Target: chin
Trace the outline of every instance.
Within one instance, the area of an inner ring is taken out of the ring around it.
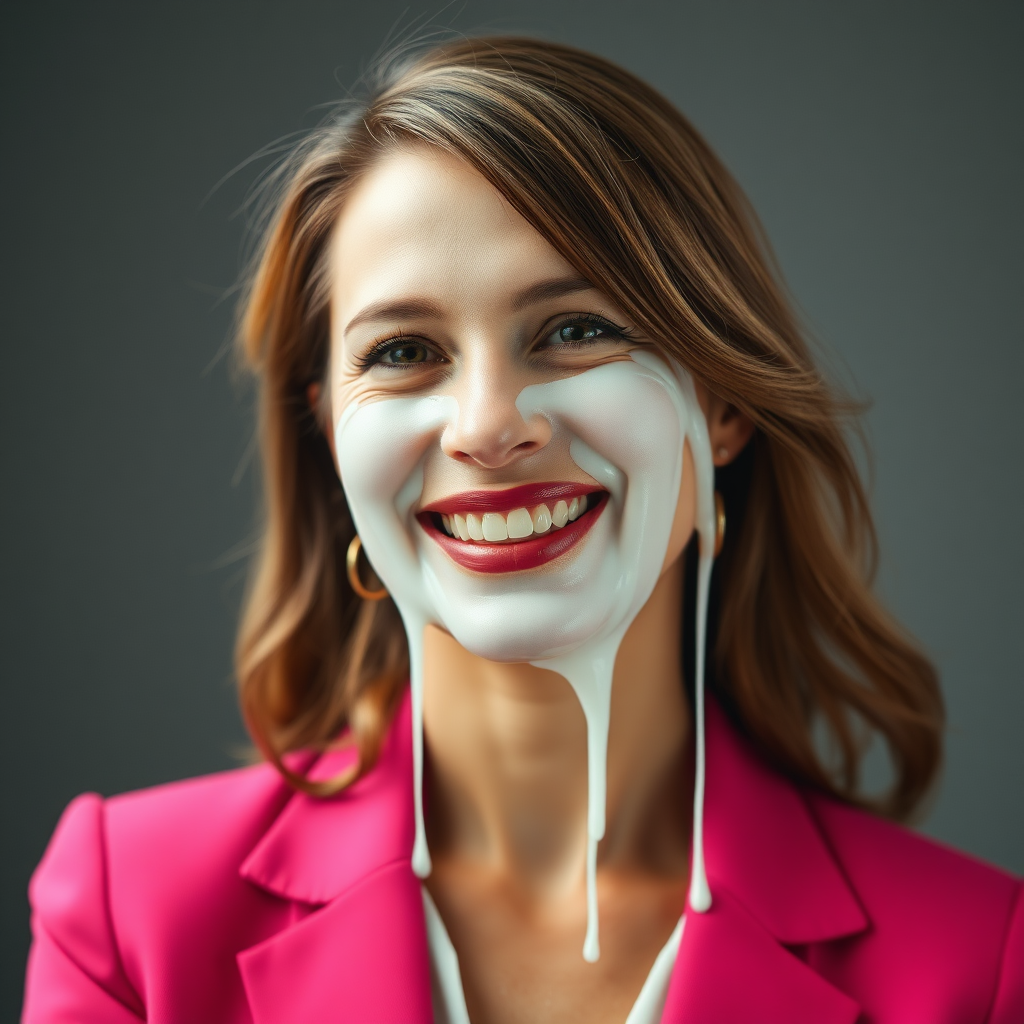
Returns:
[[[444,628],[468,651],[487,660],[502,662],[534,662],[551,658],[573,649],[604,631],[613,619],[616,602],[615,580],[621,576],[621,547],[616,527],[620,518],[609,501],[599,511],[585,537],[567,553],[537,568],[517,572],[489,573],[473,572],[454,562],[434,540],[424,536],[419,549],[427,590]]]

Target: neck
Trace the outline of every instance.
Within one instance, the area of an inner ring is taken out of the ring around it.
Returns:
[[[584,715],[570,684],[558,674],[528,665],[492,663],[468,653],[450,635],[431,627],[425,637],[424,733],[428,759],[428,836],[433,859],[471,860],[503,872],[532,888],[577,884],[585,854],[587,806],[587,736]],[[688,855],[689,824],[687,758],[690,724],[681,671],[682,559],[662,579],[622,640],[614,670],[607,766],[607,828],[599,853],[602,864],[684,874]]]

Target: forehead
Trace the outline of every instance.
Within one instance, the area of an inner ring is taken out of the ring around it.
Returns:
[[[481,295],[515,291],[525,281],[572,272],[570,266],[540,234],[468,163],[441,151],[420,147],[397,150],[382,157],[362,178],[344,204],[332,240],[332,304],[339,316],[370,303],[403,295],[431,293],[456,301],[478,299]]]

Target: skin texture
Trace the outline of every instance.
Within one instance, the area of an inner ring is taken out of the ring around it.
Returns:
[[[523,664],[498,664],[475,657],[440,629],[428,628],[425,651],[424,732],[427,755],[427,833],[435,869],[426,882],[458,952],[469,1011],[474,1024],[579,1020],[622,1023],[684,906],[687,888],[691,781],[690,724],[681,675],[682,553],[695,525],[693,460],[687,450],[675,520],[659,584],[623,639],[615,667],[608,758],[607,833],[599,848],[598,886],[601,920],[602,959],[590,965],[579,955],[586,922],[584,874],[587,797],[586,726],[570,684],[554,673]],[[593,482],[553,440],[546,419],[523,420],[514,403],[523,387],[584,371],[655,343],[637,333],[608,299],[587,282],[472,168],[453,157],[426,149],[404,149],[383,157],[356,186],[339,218],[332,245],[330,437],[347,404],[424,392],[453,394],[461,414],[425,459],[422,505],[468,489],[496,489],[539,481]],[[696,383],[717,465],[732,460],[753,434],[751,422]],[[606,329],[579,314],[607,320]],[[370,352],[383,361],[364,365]]]

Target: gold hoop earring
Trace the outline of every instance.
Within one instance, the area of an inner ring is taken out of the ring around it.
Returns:
[[[720,492],[716,490],[714,494],[716,530],[714,549],[714,557],[717,558],[721,551],[724,544],[726,525],[726,518],[724,500]]]
[[[346,567],[348,580],[354,592],[364,600],[379,601],[389,596],[387,589],[383,587],[375,591],[369,590],[359,578],[357,562],[362,543],[359,535],[355,534],[348,548],[346,558]]]

